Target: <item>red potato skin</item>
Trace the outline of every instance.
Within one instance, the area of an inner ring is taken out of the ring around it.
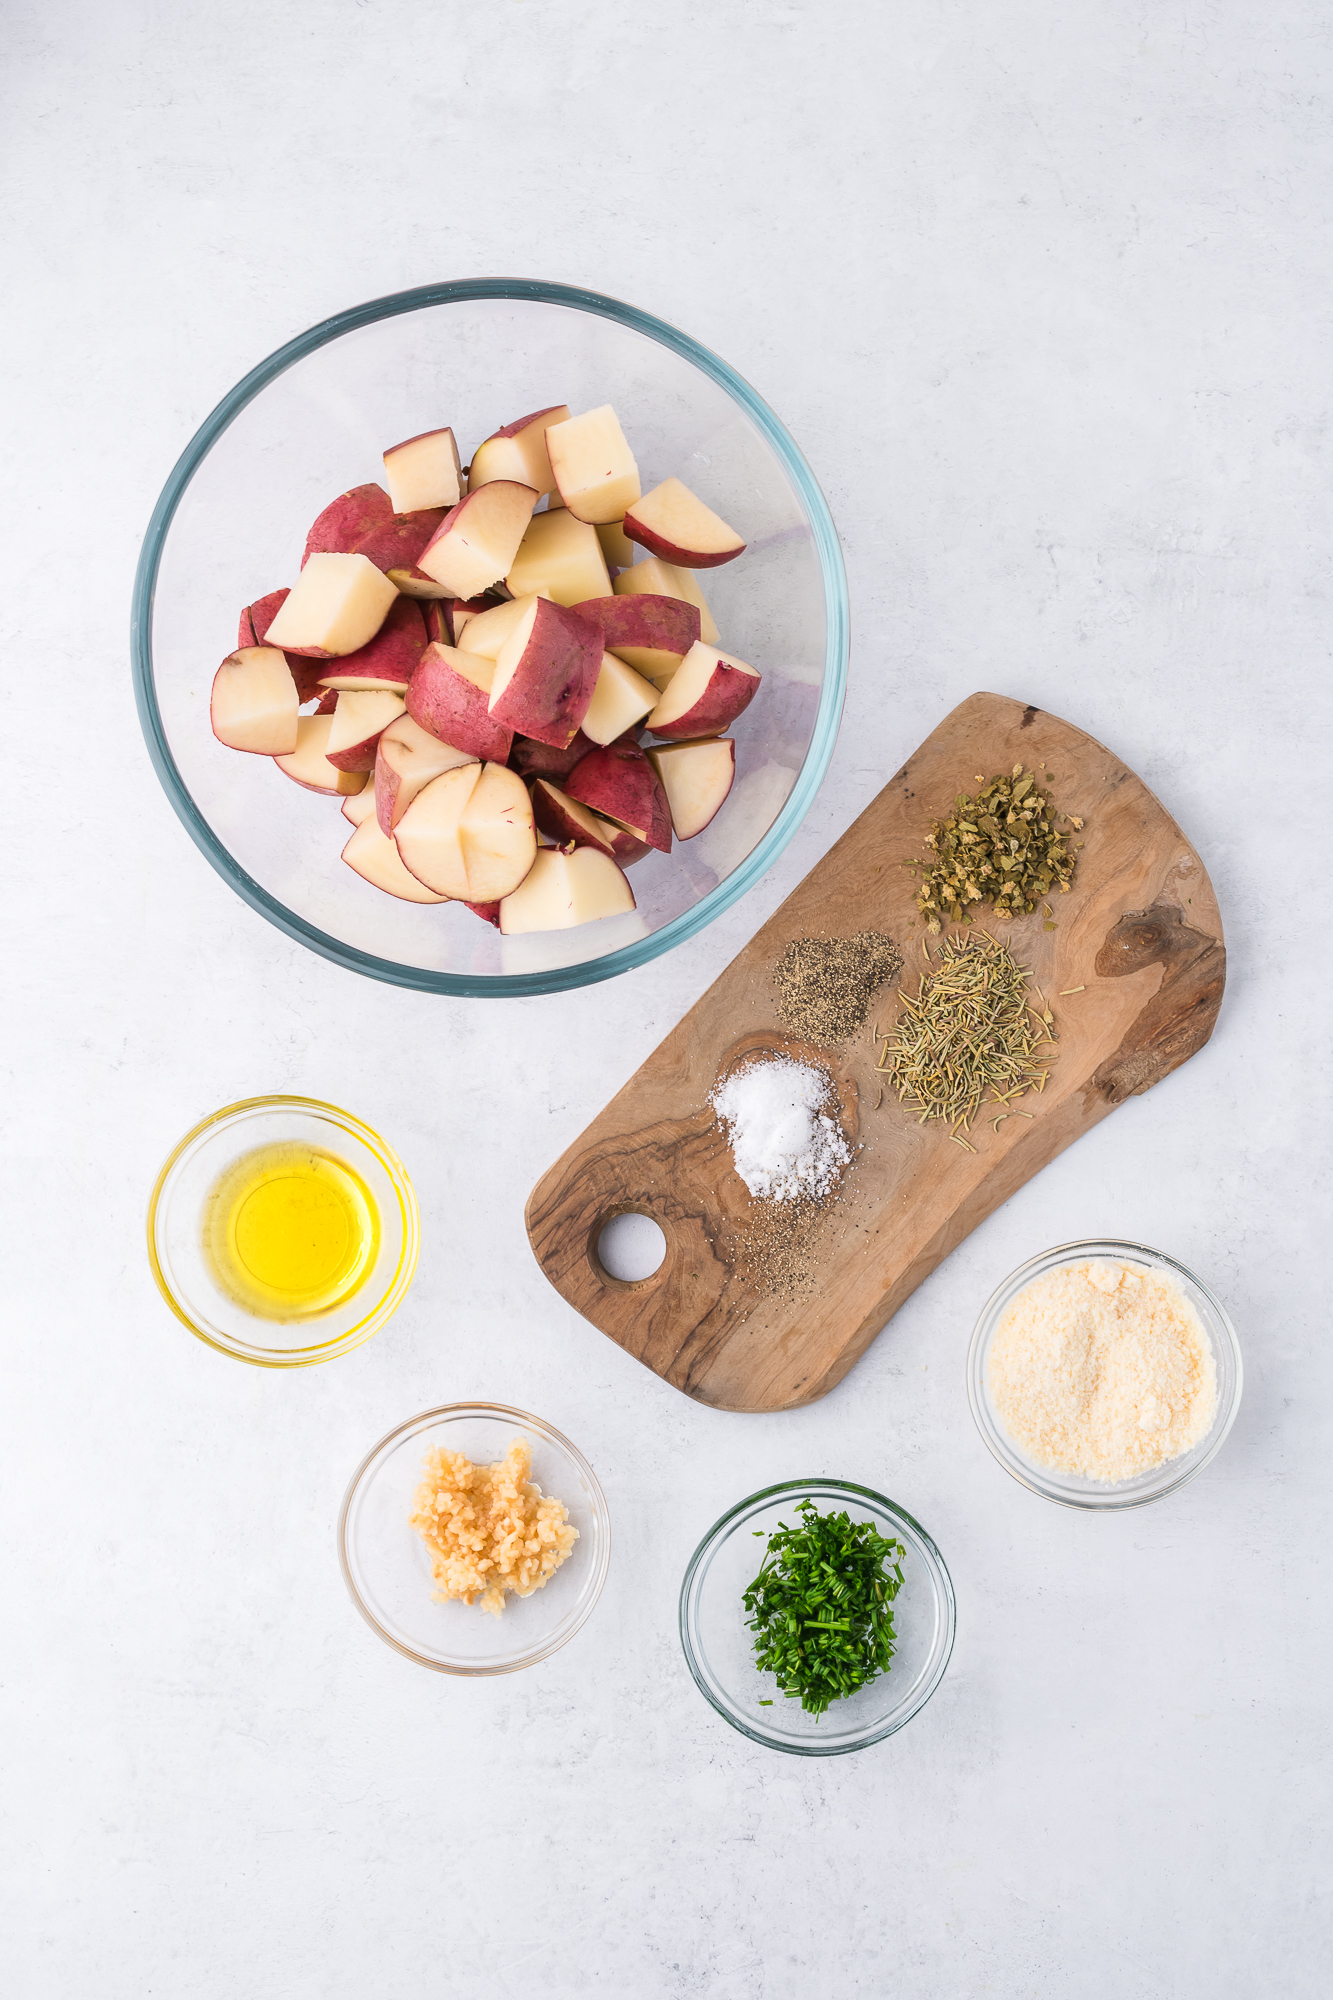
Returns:
[[[401,777],[379,758],[377,738],[377,754],[371,783],[374,789],[376,816],[382,832],[391,837],[393,833],[393,810],[401,783]]]
[[[465,902],[464,906],[484,921],[498,929],[500,925],[500,905],[498,901],[484,903]]]
[[[630,821],[634,826],[642,827],[648,846],[665,853],[671,851],[672,835],[670,812],[661,782],[638,743],[626,735],[608,746],[593,749],[572,771],[562,787],[567,795],[609,819]]]
[[[365,646],[332,662],[312,663],[320,666],[319,685],[336,689],[367,678],[391,681],[400,692],[407,687],[426,646],[426,627],[418,600],[400,596],[391,606],[379,631]]]
[[[291,591],[287,587],[268,594],[242,609],[239,624],[238,649],[264,644],[267,630]],[[319,676],[322,662],[286,651],[284,655],[297,688],[298,700],[302,704],[320,696]]]
[[[290,593],[288,587],[270,593],[243,608],[239,619],[238,650],[262,645],[269,626]]]
[[[719,663],[698,701],[675,721],[651,729],[655,738],[668,742],[710,737],[721,734],[747,708],[761,684],[761,676],[743,673],[724,663]]]
[[[641,546],[650,553],[676,566],[692,570],[710,569],[724,565],[745,552],[746,544],[720,553],[712,553],[685,549],[665,539],[635,519],[630,509],[623,519],[623,532],[627,538]]]
[[[538,599],[535,619],[519,668],[490,712],[513,732],[522,727],[526,735],[561,750],[572,741],[590,704],[600,670],[603,648],[599,628],[569,609],[546,599]]]
[[[378,524],[393,517],[392,504],[386,491],[375,482],[348,490],[330,503],[319,515],[309,531],[301,564],[302,569],[312,553],[349,553],[354,551],[358,542]]]
[[[579,729],[567,746],[559,748],[516,733],[508,762],[511,768],[526,779],[544,777],[556,781],[563,779],[583,758],[597,747]]]
[[[334,712],[337,704],[337,689],[331,689],[324,691],[317,689],[321,696],[317,706],[313,712],[317,715],[321,715]]]
[[[513,732],[490,713],[487,693],[458,672],[434,644],[424,649],[405,695],[408,714],[421,728],[457,749],[487,762],[506,764],[513,745]]]
[[[650,592],[631,595],[603,597],[581,602],[573,607],[578,615],[600,626],[604,649],[613,653],[621,646],[658,649],[684,656],[700,637],[700,613],[697,606]]]
[[[327,761],[337,769],[347,772],[370,772],[374,770],[378,743],[382,730],[376,732],[358,744],[336,753],[326,753]]]
[[[622,868],[630,866],[650,851],[648,844],[621,828],[608,824],[605,842],[593,839],[577,821],[560,810],[560,803],[542,783],[536,782],[530,787],[535,822],[540,831],[548,835],[559,845],[597,845],[603,852],[608,851]]]
[[[391,570],[413,571],[422,552],[432,539],[446,513],[445,509],[424,509],[404,515],[392,515],[378,522],[356,542],[352,552],[365,556],[387,576]]]
[[[565,406],[555,405],[541,409],[521,418],[492,434],[485,442],[509,438],[516,435],[543,416],[551,415],[555,410]]]

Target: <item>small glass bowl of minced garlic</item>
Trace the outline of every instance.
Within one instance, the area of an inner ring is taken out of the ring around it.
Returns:
[[[306,1366],[345,1353],[373,1335],[399,1306],[414,1276],[419,1244],[418,1209],[409,1178],[397,1156],[370,1126],[332,1105],[294,1096],[269,1096],[234,1103],[202,1120],[176,1146],[158,1176],[148,1208],[148,1251],[155,1280],[174,1313],[197,1337],[220,1352],[266,1367]]]
[[[1060,1504],[1090,1510],[1117,1510],[1143,1505],[1178,1489],[1213,1459],[1234,1423],[1242,1394],[1243,1360],[1234,1327],[1222,1303],[1199,1277],[1162,1251],[1128,1241],[1091,1240],[1058,1246],[1028,1261],[1000,1285],[981,1311],[968,1354],[968,1390],[973,1416],[988,1448],[1003,1467],[1031,1491]]]

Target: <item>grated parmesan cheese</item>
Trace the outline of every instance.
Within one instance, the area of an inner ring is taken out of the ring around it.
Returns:
[[[992,1342],[989,1359],[989,1393],[1000,1420],[1021,1448],[1041,1466],[1106,1482],[1122,1481],[1153,1469],[1193,1448],[1210,1430],[1218,1404],[1216,1366],[1207,1333],[1192,1302],[1166,1273],[1099,1261],[1056,1267],[1028,1285],[1009,1306]]]

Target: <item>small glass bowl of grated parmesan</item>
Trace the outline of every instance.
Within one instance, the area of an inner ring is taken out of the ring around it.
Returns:
[[[1031,1491],[1064,1505],[1096,1511],[1138,1507],[1177,1489],[1210,1462],[1227,1436],[1239,1408],[1243,1375],[1240,1346],[1226,1309],[1201,1279],[1163,1252],[1136,1243],[1098,1240],[1059,1245],[1024,1264],[995,1291],[978,1318],[968,1356],[968,1393],[974,1419],[988,1448],[1004,1468]]]
[[[476,1676],[511,1672],[543,1660],[574,1636],[590,1615],[605,1582],[611,1552],[607,1505],[595,1473],[576,1447],[541,1418],[503,1406],[466,1402],[425,1411],[397,1427],[375,1445],[352,1476],[338,1525],[339,1556],[345,1582],[357,1608],[377,1634],[406,1657],[439,1672]],[[425,1502],[442,1498],[457,1512],[463,1486],[473,1522],[471,1546],[494,1557],[497,1534],[507,1545],[507,1556],[487,1566],[500,1581],[497,1602],[487,1602],[476,1577],[466,1573],[467,1534],[421,1533]]]

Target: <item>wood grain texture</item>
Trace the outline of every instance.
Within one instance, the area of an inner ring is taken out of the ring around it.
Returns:
[[[911,1292],[974,1227],[1074,1140],[1127,1098],[1156,1084],[1206,1043],[1216,1019],[1226,975],[1218,904],[1200,859],[1151,792],[1108,749],[1060,719],[1002,696],[978,693],[951,713],[536,1187],[526,1208],[530,1242],[546,1275],[567,1300],[618,1344],[684,1392],[713,1407],[764,1412],[812,1403],[837,1384]],[[1084,817],[1083,847],[1071,892],[1053,899],[1057,929],[1045,931],[1040,913],[999,927],[1054,1009],[1060,1051],[1045,1089],[1020,1101],[1033,1118],[975,1123],[970,1155],[938,1125],[923,1127],[880,1086],[872,1028],[896,1017],[896,993],[887,987],[861,1032],[842,1046],[811,1046],[782,1029],[772,972],[792,938],[887,931],[904,951],[903,981],[915,992],[923,935],[905,862],[920,855],[927,822],[949,811],[956,793],[1020,761],[1047,780],[1058,808]],[[742,1057],[764,1050],[817,1059],[833,1076],[854,1159],[838,1195],[812,1221],[803,1250],[817,1281],[809,1297],[794,1300],[768,1290],[753,1276],[745,1247],[757,1215],[706,1100],[720,1078]],[[638,1284],[612,1279],[598,1263],[595,1244],[608,1217],[631,1210],[654,1216],[667,1238],[660,1270]]]

